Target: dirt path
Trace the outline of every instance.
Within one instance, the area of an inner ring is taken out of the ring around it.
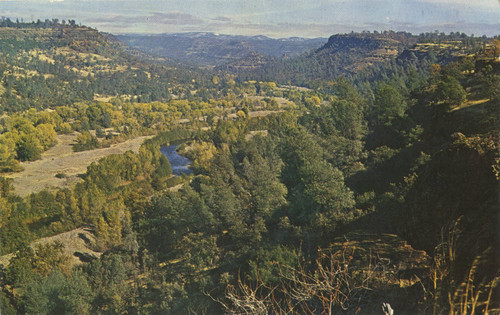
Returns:
[[[58,142],[55,146],[43,153],[41,159],[33,162],[25,162],[21,163],[24,169],[22,172],[9,174],[5,177],[14,178],[15,193],[21,196],[25,196],[33,192],[38,192],[45,189],[68,187],[81,180],[77,175],[86,172],[87,166],[103,157],[113,154],[121,154],[129,150],[137,152],[143,141],[152,136],[143,136],[104,148],[80,152],[73,152],[71,144],[75,142],[76,134],[68,135],[57,135]],[[66,174],[66,178],[58,178],[54,176],[58,173]]]

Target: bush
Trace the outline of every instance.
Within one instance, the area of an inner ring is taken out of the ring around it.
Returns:
[[[22,138],[16,145],[16,151],[18,160],[23,161],[33,161],[39,159],[43,150],[43,148],[39,140],[35,136],[27,135],[22,137]]]
[[[61,172],[57,172],[59,173],[56,173],[55,177],[61,179],[66,178],[67,176],[67,175]]]

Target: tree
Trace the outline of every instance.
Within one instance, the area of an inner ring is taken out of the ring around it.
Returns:
[[[0,172],[17,171],[20,169],[19,162],[15,158],[17,154],[15,150],[16,149],[16,145],[12,137],[0,136]]]
[[[29,282],[36,277],[36,273],[33,270],[33,262],[35,255],[33,249],[27,245],[27,239],[25,243],[18,246],[14,257],[10,259],[8,267],[5,274],[5,279],[6,283],[10,284],[16,287],[20,287],[20,286]]]
[[[41,279],[41,281],[35,281],[28,284],[25,289],[22,302],[27,314],[88,314],[93,294],[87,281],[81,273],[76,272],[66,278],[60,271],[54,271],[49,275]]]
[[[455,78],[451,76],[446,76],[438,83],[437,87],[436,92],[438,100],[442,101],[449,105],[453,105],[457,106],[464,102],[466,97],[466,93],[459,81]]]
[[[358,104],[346,101],[338,101],[333,103],[331,109],[332,111],[330,115],[334,121],[335,127],[340,133],[344,137],[351,140],[359,140],[362,136],[364,132],[363,119],[363,113]]]
[[[103,138],[105,137],[105,133],[102,127],[98,125],[97,127],[96,125],[96,137],[99,138]]]
[[[167,158],[163,155],[161,155],[159,159],[159,165],[156,170],[155,173],[157,176],[162,177],[166,177],[171,175],[172,173],[172,168]]]
[[[487,97],[491,100],[498,98],[500,95],[500,75],[496,74],[491,65],[486,65],[481,71],[481,76],[479,79],[479,86],[480,84],[479,91],[481,96]]]
[[[56,131],[54,130],[54,126],[51,124],[41,124],[35,127],[36,131],[35,130],[38,140],[39,138],[40,143],[43,148],[43,150],[46,150],[51,147],[56,143]]]
[[[13,315],[17,314],[17,313],[14,307],[11,305],[9,300],[4,293],[5,292],[0,291],[0,310],[1,310],[3,315]]]
[[[73,146],[73,150],[77,152],[80,151],[90,150],[99,147],[99,142],[97,138],[89,133],[88,131],[83,132],[77,136],[76,141],[77,143]]]
[[[94,260],[82,268],[85,274],[91,289],[95,298],[94,299],[92,305],[91,313],[99,314],[109,312],[117,314],[125,312],[126,304],[131,302],[127,296],[131,288],[126,281],[128,278],[129,266],[126,264],[131,262],[126,260],[126,256],[122,256],[118,254],[107,253],[102,255],[100,259]]]
[[[109,201],[106,205],[106,208],[102,209],[103,213],[99,217],[97,221],[96,227],[97,245],[103,250],[105,250],[121,245],[122,241],[122,234],[121,234],[124,221],[126,221],[122,219],[125,217],[124,208],[124,203],[120,200]]]
[[[354,86],[353,84],[343,77],[339,77],[335,82],[333,86],[333,90],[336,96],[343,100],[351,101],[352,102],[356,104],[361,105],[363,104],[363,98]]]
[[[16,144],[17,159],[21,161],[33,161],[39,159],[43,151],[43,147],[40,142],[38,138],[33,134],[29,134],[27,135],[22,135],[20,139]]]
[[[383,83],[378,86],[376,90],[374,106],[375,122],[378,125],[382,125],[389,126],[393,120],[398,117],[402,117],[404,115],[406,108],[406,103],[402,95],[391,86]]]
[[[61,243],[56,241],[56,242],[45,244],[37,244],[34,249],[35,254],[32,261],[32,266],[33,270],[42,276],[46,276],[54,270],[60,270],[66,272],[68,275],[70,268],[69,262],[71,258],[63,253],[64,245]]]
[[[311,228],[321,226],[324,232],[332,231],[338,223],[347,222],[353,218],[353,211],[354,201],[352,192],[345,185],[342,173],[327,162],[324,158],[325,153],[312,136],[304,130],[298,130],[284,139],[282,146],[282,157],[285,164],[282,174],[283,181],[287,186],[290,198],[290,219],[293,223]]]
[[[20,248],[27,246],[31,240],[31,234],[28,228],[21,218],[17,217],[10,217],[8,221],[1,226],[0,231],[0,239],[1,249],[2,253],[9,253],[14,251]]]

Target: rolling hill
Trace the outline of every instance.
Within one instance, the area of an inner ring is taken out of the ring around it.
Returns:
[[[141,35],[135,34],[117,35],[116,37],[125,44],[137,49],[156,56],[176,59],[182,62],[195,65],[208,66],[213,66],[220,65],[240,59],[252,54],[258,53],[270,57],[294,57],[311,50],[316,49],[326,42],[326,38],[320,38],[308,39],[296,37],[288,38],[274,39],[264,36],[245,36],[223,35],[208,33],[180,33],[176,34]]]
[[[75,102],[93,100],[99,96],[110,97],[121,96],[146,101],[164,100],[169,98],[169,90],[177,84],[185,85],[203,81],[199,71],[185,67],[164,66],[157,63],[149,62],[152,58],[125,46],[111,35],[83,26],[54,23],[38,26],[34,23],[16,23],[0,28],[0,97],[1,111],[18,111],[34,107],[41,108],[71,104]]]

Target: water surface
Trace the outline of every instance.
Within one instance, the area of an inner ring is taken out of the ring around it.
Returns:
[[[193,171],[187,166],[191,165],[191,161],[187,158],[180,155],[175,151],[179,145],[174,145],[164,146],[160,148],[161,153],[166,156],[170,163],[172,167],[172,174],[174,175],[189,174]]]

